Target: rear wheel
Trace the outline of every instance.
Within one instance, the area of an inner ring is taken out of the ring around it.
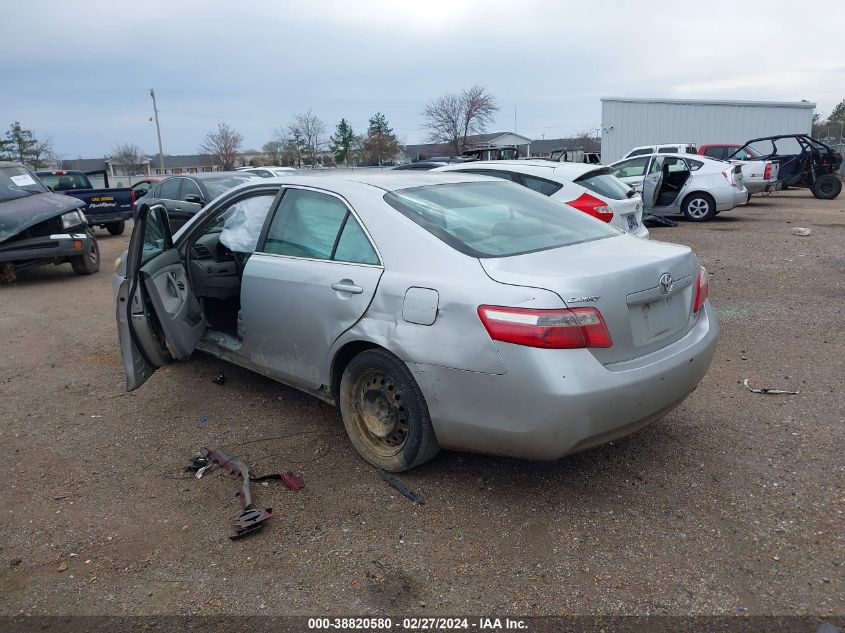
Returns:
[[[369,349],[355,356],[344,370],[339,390],[341,415],[349,438],[360,455],[371,464],[392,472],[404,471],[430,460],[439,450],[424,397],[408,368],[394,355],[382,349]]]
[[[120,235],[124,233],[125,229],[125,221],[119,221],[119,222],[108,224],[106,227],[109,233],[114,236]]]
[[[710,220],[716,214],[716,205],[714,199],[708,193],[697,192],[689,195],[685,198],[682,204],[682,214],[689,220],[696,222],[701,222]]]
[[[89,231],[90,242],[88,252],[82,255],[71,257],[70,262],[75,273],[81,275],[86,275],[93,274],[99,271],[100,265],[100,254],[98,244],[93,232]]]
[[[816,198],[821,199],[835,199],[841,193],[842,187],[842,182],[838,177],[832,174],[825,174],[816,179],[811,188],[811,191]]]

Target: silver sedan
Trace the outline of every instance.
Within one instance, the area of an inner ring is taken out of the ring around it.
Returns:
[[[749,195],[744,185],[741,166],[697,155],[681,154],[657,154],[624,159],[609,165],[612,174],[641,193],[645,209],[656,214],[671,213],[682,213],[688,220],[699,222],[710,220],[719,213],[747,203]]]
[[[293,176],[252,181],[209,203],[172,238],[165,209],[155,205],[141,212],[115,278],[116,312],[128,389],[138,388],[159,367],[199,349],[337,404],[351,442],[365,460],[391,471],[407,470],[432,458],[441,447],[535,459],[552,459],[631,433],[670,411],[693,391],[709,367],[718,336],[718,325],[707,298],[708,276],[688,247],[638,239],[531,190],[499,179],[465,174],[401,172],[371,174],[356,172],[341,176]]]

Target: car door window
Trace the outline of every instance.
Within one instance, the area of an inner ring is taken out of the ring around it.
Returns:
[[[349,214],[344,227],[339,238],[333,259],[341,262],[378,265],[380,261],[370,241],[355,217]]]
[[[664,164],[667,168],[668,172],[673,172],[688,171],[688,167],[686,163],[683,159],[675,157],[668,157],[664,159]]]
[[[169,239],[170,234],[168,224],[167,215],[163,207],[159,206],[154,206],[149,209],[144,231],[141,258],[141,267],[163,252],[170,246]]]
[[[651,164],[648,170],[648,174],[654,174],[660,171],[664,164],[664,158],[663,157],[659,158],[654,158],[651,162]]]
[[[725,152],[726,148],[722,147],[707,147],[704,152],[705,155],[712,158],[721,159],[725,157]]]
[[[675,146],[665,146],[658,149],[658,153],[677,153],[677,147]]]
[[[191,195],[195,195],[200,199],[202,199],[202,194],[196,182],[190,179],[184,178],[182,183],[181,192],[180,196],[182,200],[186,200],[187,196]]]
[[[653,148],[649,147],[650,148],[643,148],[631,151],[628,155],[628,157],[633,157],[637,156],[648,155],[653,152]]]
[[[647,157],[642,157],[623,161],[615,165],[612,169],[613,175],[620,178],[631,177],[639,177],[644,176],[649,160]]]
[[[518,182],[516,174],[507,171],[487,169],[468,169],[466,170],[459,170],[463,172],[493,177],[514,182]]]
[[[165,181],[161,184],[160,196],[162,199],[173,200],[179,200],[179,192],[182,179],[180,178],[172,178]]]
[[[525,174],[520,174],[522,182],[525,186],[533,190],[548,196],[550,196],[559,190],[562,186],[561,184]]]
[[[291,189],[286,192],[268,230],[263,250],[267,253],[321,259],[332,259],[336,241],[349,209],[338,199],[322,193],[305,190]]]

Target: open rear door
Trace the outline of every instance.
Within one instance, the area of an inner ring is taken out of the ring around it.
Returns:
[[[651,210],[655,208],[662,183],[664,157],[657,155],[653,157],[647,173],[644,178],[642,188],[642,195],[643,205],[645,210]]]
[[[135,389],[145,382],[156,369],[174,358],[184,359],[190,356],[206,329],[205,319],[198,301],[190,288],[188,277],[179,253],[173,246],[166,209],[159,204],[141,210],[135,224],[125,265],[126,273],[118,289],[116,311],[119,339],[127,380],[127,391]]]

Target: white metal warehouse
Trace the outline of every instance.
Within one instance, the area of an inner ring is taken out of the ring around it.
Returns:
[[[752,138],[781,134],[810,134],[812,127],[812,119],[816,104],[809,102],[715,101],[675,99],[649,99],[614,97],[602,97],[602,135],[601,139],[602,161],[605,165],[619,159],[633,147],[661,143],[741,143]]]

